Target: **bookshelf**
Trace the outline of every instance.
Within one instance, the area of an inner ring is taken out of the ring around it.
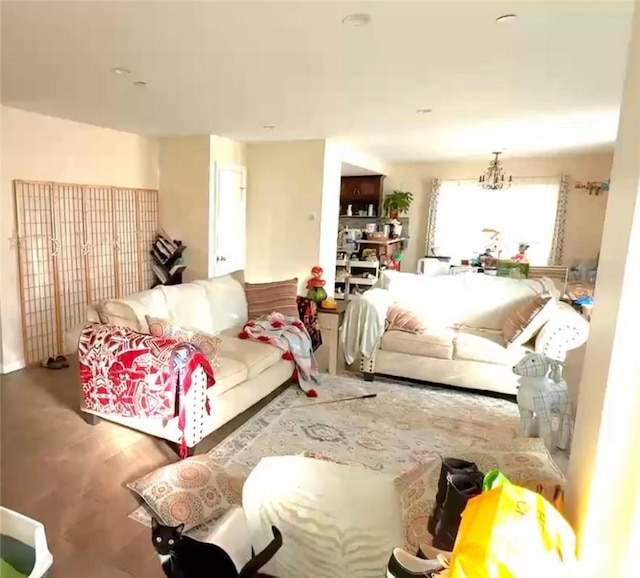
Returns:
[[[159,231],[156,235],[150,253],[153,259],[152,269],[155,277],[155,281],[153,286],[164,285],[177,285],[182,283],[182,274],[186,268],[182,254],[187,247],[178,240],[172,240],[164,231]]]

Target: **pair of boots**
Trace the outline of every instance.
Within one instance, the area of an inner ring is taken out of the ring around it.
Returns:
[[[482,492],[482,488],[484,476],[475,463],[453,458],[444,458],[442,465],[438,485],[438,491],[434,510],[428,521],[428,531],[433,537],[433,546],[441,550],[452,551],[461,521],[461,515],[468,501]]]

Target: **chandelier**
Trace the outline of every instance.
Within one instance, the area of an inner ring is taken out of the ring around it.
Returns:
[[[510,174],[506,179],[502,165],[502,162],[499,157],[503,153],[499,152],[493,152],[492,154],[496,156],[490,163],[488,169],[479,177],[478,182],[484,189],[497,190],[510,187],[512,183],[512,177]]]

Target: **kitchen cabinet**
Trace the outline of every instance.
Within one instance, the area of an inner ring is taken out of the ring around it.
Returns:
[[[209,241],[210,245],[209,256],[209,277],[215,277],[223,276],[244,269],[246,262],[246,168],[242,166],[215,162],[213,166],[213,178],[210,183],[209,202]]]
[[[374,205],[375,211],[375,216],[379,214],[380,208],[383,182],[384,176],[380,175],[369,175],[365,176],[342,177],[341,182],[340,202],[341,208],[341,215],[346,214],[348,204],[352,206],[353,215],[358,216],[358,211],[366,211],[369,205]]]

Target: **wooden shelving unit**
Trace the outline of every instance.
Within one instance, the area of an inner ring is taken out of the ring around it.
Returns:
[[[182,256],[183,252],[187,247],[178,240],[172,240],[162,232],[157,234],[150,253],[153,259],[153,263],[152,267],[155,278],[154,287],[160,285],[177,285],[182,283],[182,274],[186,268]]]
[[[344,267],[345,274],[344,279],[339,281],[337,277],[335,283],[336,287],[335,298],[339,300],[349,300],[352,296],[360,294],[376,283],[379,277],[380,266],[378,261],[344,260],[337,262],[337,266]],[[341,293],[337,293],[340,289]]]

